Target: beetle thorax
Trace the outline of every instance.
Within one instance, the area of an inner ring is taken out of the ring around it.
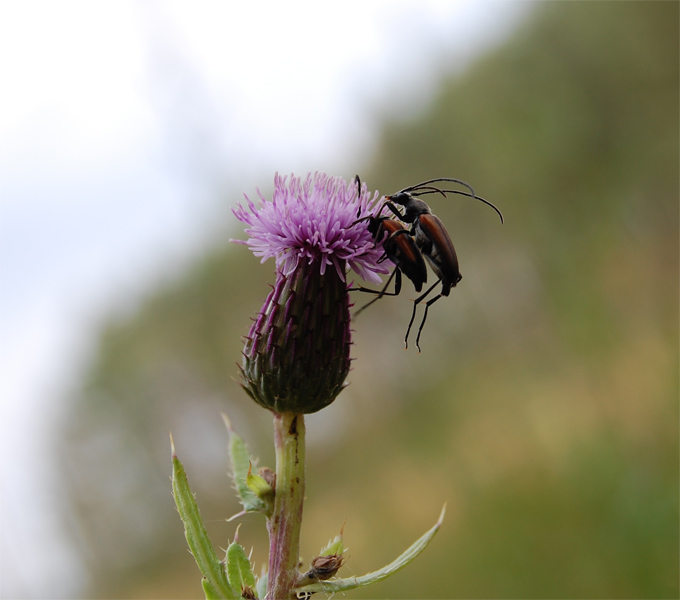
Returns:
[[[427,203],[410,195],[407,195],[409,199],[401,203],[405,208],[403,220],[409,223],[413,223],[420,215],[427,214],[431,214],[431,210]]]

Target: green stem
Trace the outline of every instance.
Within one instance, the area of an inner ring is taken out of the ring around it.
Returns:
[[[294,597],[293,590],[300,575],[298,570],[299,554],[299,541],[303,506],[305,482],[304,464],[305,456],[305,427],[303,414],[290,413],[274,413],[275,446],[276,456],[276,476],[274,510],[267,522],[270,542],[268,585],[268,600],[287,600]]]

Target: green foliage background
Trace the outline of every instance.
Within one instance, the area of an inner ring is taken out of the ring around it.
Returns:
[[[458,250],[463,279],[452,295],[433,306],[421,343],[424,352],[402,351],[402,340],[413,294],[407,282],[400,298],[386,298],[355,321],[354,367],[348,388],[331,407],[309,419],[308,486],[302,550],[308,560],[344,525],[349,557],[342,575],[361,574],[389,562],[435,521],[442,504],[448,502],[447,520],[431,547],[409,569],[372,588],[346,597],[401,598],[678,598],[678,16],[676,2],[563,2],[540,4],[514,37],[456,77],[443,76],[437,96],[417,114],[384,121],[372,163],[356,166],[364,181],[384,194],[437,175],[464,179],[505,211],[505,226],[484,206],[464,198],[430,198],[433,209],[447,225]],[[194,597],[200,594],[199,574],[188,553],[170,492],[170,429],[215,545],[226,547],[236,527],[223,519],[239,511],[226,472],[227,437],[219,413],[225,410],[263,464],[273,464],[270,416],[247,398],[236,381],[241,342],[273,279],[272,264],[260,265],[247,249],[224,242],[154,293],[134,311],[112,317],[103,329],[95,357],[63,423],[64,511],[93,579],[89,597]],[[264,523],[256,515],[245,519],[238,536],[260,565],[266,563]],[[240,191],[223,199],[230,206],[240,199]]]

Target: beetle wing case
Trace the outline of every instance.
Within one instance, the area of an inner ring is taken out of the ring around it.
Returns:
[[[451,287],[455,287],[462,277],[460,273],[456,252],[450,237],[439,217],[431,214],[421,214],[415,226],[415,240],[417,245],[442,283],[442,295],[447,296]]]
[[[422,255],[418,249],[414,240],[405,228],[399,222],[392,220],[384,220],[383,226],[390,236],[383,242],[387,256],[413,283],[416,292],[420,292],[424,284],[427,280],[427,269]]]

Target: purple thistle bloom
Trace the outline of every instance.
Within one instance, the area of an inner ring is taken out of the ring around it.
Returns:
[[[355,223],[360,218],[374,213],[378,196],[377,191],[372,198],[365,185],[359,194],[355,181],[348,184],[342,177],[331,177],[321,173],[309,174],[305,180],[291,175],[289,183],[287,177],[275,176],[275,188],[271,202],[266,200],[258,190],[258,195],[263,203],[259,208],[246,196],[248,203],[247,209],[240,205],[233,211],[238,219],[250,226],[246,231],[250,240],[236,242],[247,245],[263,262],[271,257],[275,258],[278,269],[286,276],[291,274],[301,262],[318,262],[322,276],[328,266],[334,267],[341,280],[345,282],[345,269],[354,270],[362,279],[376,283],[381,282],[378,273],[386,273],[389,269],[382,263],[377,263],[384,252],[376,244],[365,222]]]
[[[377,247],[365,221],[358,220],[375,212],[378,193],[371,196],[364,186],[360,191],[355,182],[348,184],[342,178],[316,173],[303,181],[298,177],[287,178],[276,175],[273,199],[269,202],[258,191],[262,204],[259,208],[248,199],[247,209],[240,205],[233,211],[237,218],[247,224],[248,241],[243,241],[263,262],[273,256],[276,261],[276,281],[246,338],[241,371],[245,391],[260,405],[276,412],[300,414],[315,412],[330,404],[344,387],[350,364],[350,305],[345,274],[350,268],[364,279],[379,282],[379,274],[388,270],[379,260],[383,255],[382,246]]]

